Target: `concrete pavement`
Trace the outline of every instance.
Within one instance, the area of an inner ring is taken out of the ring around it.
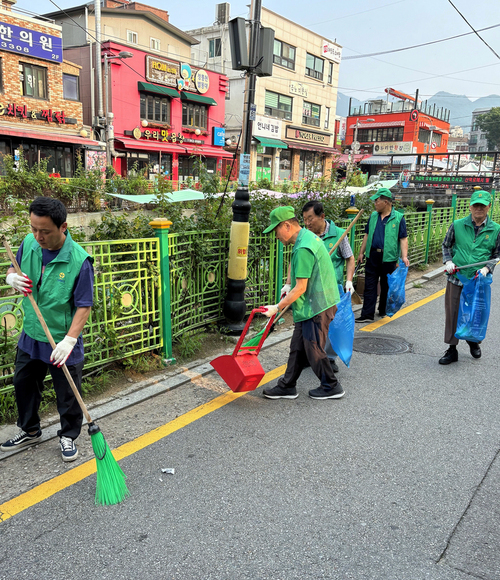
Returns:
[[[300,379],[297,401],[268,401],[261,397],[261,388],[223,405],[133,453],[121,461],[133,496],[120,505],[107,508],[93,506],[93,476],[67,487],[1,523],[0,578],[59,579],[98,573],[100,578],[250,579],[380,579],[387,580],[500,578],[498,489],[500,434],[497,345],[500,319],[499,292],[493,283],[494,304],[481,360],[472,359],[466,346],[459,346],[459,363],[445,367],[437,365],[443,350],[444,307],[442,295],[373,331],[373,336],[397,336],[413,345],[409,352],[398,355],[353,354],[350,370],[342,366],[339,375],[347,395],[340,401],[312,401],[306,391],[318,382],[308,368]],[[225,386],[211,373],[103,418],[99,423],[113,447],[160,425],[190,416],[195,398],[198,404],[212,403],[227,395]],[[48,442],[0,462],[2,498],[15,473],[30,494],[34,479],[45,480],[57,457]],[[258,357],[267,371],[286,363],[287,341],[269,347]],[[441,277],[414,291],[417,300],[436,293],[445,283]],[[175,467],[175,475],[162,475],[161,467]],[[82,444],[83,460],[92,456]],[[34,467],[43,473],[34,477]]]

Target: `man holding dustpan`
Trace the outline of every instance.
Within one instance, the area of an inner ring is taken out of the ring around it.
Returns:
[[[266,398],[275,399],[294,399],[298,397],[296,383],[303,369],[310,365],[320,382],[320,387],[309,390],[309,396],[315,400],[338,399],[344,396],[344,390],[336,378],[327,355],[324,349],[329,326],[334,317],[339,297],[335,273],[331,259],[322,241],[310,231],[301,227],[291,206],[277,207],[270,215],[270,225],[263,233],[274,232],[277,239],[285,245],[293,245],[290,270],[291,280],[291,289],[277,305],[266,306],[266,316],[270,317],[291,305],[295,325],[285,375],[279,379],[277,386],[264,389],[263,393]]]
[[[318,236],[323,242],[326,248],[329,253],[341,237],[345,230],[339,227],[331,220],[327,220],[325,216],[323,204],[321,202],[312,200],[308,202],[303,206],[302,211],[304,223],[306,228]],[[345,291],[353,294],[354,290],[353,284],[353,280],[355,268],[355,259],[348,238],[344,237],[337,248],[331,254],[331,259],[334,266],[337,283],[342,284],[344,275],[344,263],[346,266],[346,274]],[[339,371],[336,361],[337,356],[331,345],[329,338],[327,337],[325,349],[331,363],[334,373]],[[289,283],[282,288],[282,294],[290,290]]]
[[[24,311],[23,330],[18,344],[13,382],[19,416],[17,424],[20,429],[17,435],[2,444],[0,449],[6,452],[38,443],[43,435],[40,426],[39,410],[46,373],[50,370],[57,399],[57,407],[61,422],[61,428],[58,432],[62,461],[69,462],[76,460],[78,452],[75,442],[80,433],[83,417],[82,412],[61,367],[66,365],[77,387],[80,392],[84,361],[83,342],[81,333],[90,313],[93,302],[93,259],[83,248],[73,241],[67,229],[66,208],[60,200],[39,196],[28,206],[32,233],[25,238],[17,253],[16,259],[24,275],[18,275],[12,265],[7,272],[7,283],[25,296],[22,304]],[[52,348],[27,296],[31,292],[36,301],[56,344],[56,349]]]

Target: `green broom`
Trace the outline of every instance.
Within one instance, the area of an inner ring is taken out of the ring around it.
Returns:
[[[277,315],[273,322],[271,318],[266,324],[261,331],[243,345],[243,347],[254,347],[258,345],[263,335],[266,331],[269,324],[272,325],[269,331],[269,333],[273,331],[274,327],[278,321],[284,314],[290,305],[289,305],[283,309],[282,312]],[[360,216],[361,216],[365,210],[361,209],[345,231],[337,241],[333,247],[329,252],[330,257],[340,244],[343,239],[345,238]]]
[[[70,373],[64,363],[62,369],[88,423],[88,430],[96,459],[97,471],[97,483],[95,503],[103,505],[113,505],[121,502],[130,494],[125,483],[126,477],[114,457],[98,426],[92,420]],[[28,297],[53,349],[56,345],[37,304],[31,293]],[[23,275],[18,263],[5,237],[1,235],[1,240],[18,275]]]

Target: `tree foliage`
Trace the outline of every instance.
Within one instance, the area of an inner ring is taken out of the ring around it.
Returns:
[[[500,149],[500,107],[493,107],[489,112],[480,115],[475,119],[480,129],[486,133],[486,137],[488,141],[488,148],[497,150]]]

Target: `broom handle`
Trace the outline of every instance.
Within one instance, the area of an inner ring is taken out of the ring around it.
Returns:
[[[335,251],[340,244],[341,242],[347,235],[355,224],[359,217],[363,214],[364,210],[365,209],[361,209],[345,231],[338,240],[330,251],[329,254],[330,256]]]
[[[78,391],[71,375],[65,364],[62,364],[62,369],[74,394],[88,423],[92,423],[92,420],[80,394]],[[53,349],[55,349],[56,344],[37,304],[31,293],[29,293],[28,297],[34,310]],[[18,263],[4,235],[2,237],[2,242],[15,269],[17,274],[21,276],[23,275]]]

